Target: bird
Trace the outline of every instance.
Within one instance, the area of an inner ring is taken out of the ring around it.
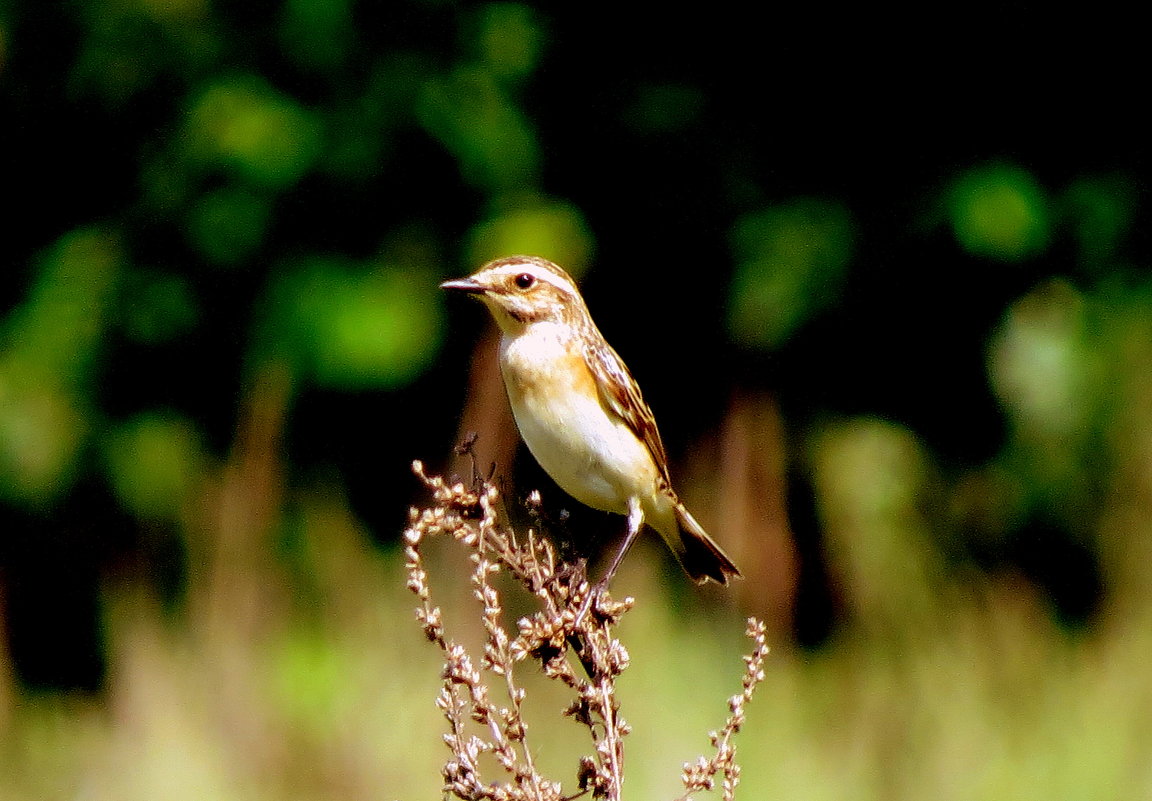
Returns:
[[[630,371],[596,326],[575,281],[557,264],[538,256],[516,255],[490,261],[469,277],[441,282],[441,289],[467,294],[483,302],[500,329],[499,364],[515,423],[530,453],[558,486],[577,501],[596,510],[627,516],[626,536],[596,587],[606,587],[644,526],[655,529],[693,580],[701,584],[711,580],[725,586],[742,573],[685,507],[672,487],[667,456],[653,415]]]

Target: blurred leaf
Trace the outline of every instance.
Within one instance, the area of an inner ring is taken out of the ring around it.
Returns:
[[[128,338],[138,342],[153,345],[171,341],[196,325],[200,315],[197,299],[187,280],[181,276],[156,270],[130,272],[124,281],[123,300],[121,311],[121,327]]]
[[[8,32],[7,20],[2,16],[0,16],[0,76],[3,75],[7,59],[8,45]]]
[[[203,18],[210,12],[210,0],[136,0],[135,4],[143,11],[155,19],[167,21],[174,24],[185,24],[189,21]]]
[[[102,340],[108,307],[121,269],[123,256],[118,236],[106,230],[94,227],[78,229],[63,236],[37,260],[34,280],[27,297],[0,325],[0,345],[7,359],[22,360],[28,368],[37,370],[54,382],[68,384],[87,381]]]
[[[378,177],[393,151],[397,134],[416,124],[416,105],[426,83],[436,71],[428,55],[414,50],[399,50],[385,53],[372,65],[371,72],[362,90],[353,95],[335,97],[328,106],[328,139],[322,167],[341,181],[356,184],[369,183]]]
[[[337,68],[347,60],[354,32],[350,0],[287,0],[282,8],[279,31],[283,51],[286,56],[303,66],[313,69],[328,72]]]
[[[1131,229],[1135,218],[1137,200],[1136,189],[1125,175],[1079,177],[1074,180],[1061,199],[1079,248],[1079,256],[1082,263],[1095,268],[1112,266],[1123,241]]]
[[[1063,281],[1052,281],[1041,286],[1011,306],[992,342],[989,355],[989,374],[994,391],[1017,426],[1034,435],[1063,439],[1086,432],[1099,400],[1099,377],[1093,348],[1088,336],[1086,302],[1076,289]]]
[[[1111,313],[1098,314],[1093,300],[1062,280],[1052,280],[1039,286],[1010,307],[990,344],[988,362],[990,383],[1011,424],[998,462],[1021,482],[1028,509],[1042,512],[1047,519],[1061,521],[1071,531],[1085,533],[1096,525],[1093,495],[1105,473],[1106,456],[1100,434],[1107,426],[1108,413],[1106,407],[1123,377],[1111,371],[1104,359],[1108,345],[1118,332],[1112,331]]]
[[[251,74],[220,79],[202,88],[193,100],[185,125],[188,151],[192,158],[207,165],[227,168],[240,177],[260,186],[281,189],[294,184],[310,170],[321,153],[321,118],[286,95],[275,90],[262,79]]]
[[[26,297],[0,325],[0,494],[34,507],[51,503],[71,486],[79,455],[89,430],[87,396],[105,331],[108,309],[123,262],[118,237],[100,228],[82,228],[63,236],[37,260],[33,282]]]
[[[942,602],[935,588],[945,572],[931,537],[929,521],[924,517],[933,466],[922,444],[912,433],[898,425],[876,419],[855,419],[824,427],[812,444],[813,473],[819,501],[820,516],[832,571],[842,585],[848,607],[870,625],[891,628],[919,625]]]
[[[431,79],[425,84],[417,109],[419,120],[458,160],[462,174],[474,186],[492,190],[515,188],[534,182],[539,172],[541,158],[534,128],[530,120],[512,100],[490,72],[476,67],[459,67],[448,75]]]
[[[532,201],[498,212],[479,223],[471,232],[468,250],[469,265],[477,267],[492,259],[517,254],[539,255],[557,262],[577,278],[584,272],[594,249],[594,242],[580,209],[568,202],[553,199]]]
[[[268,200],[258,194],[234,187],[226,187],[209,193],[201,197],[190,211],[188,223],[188,235],[192,243],[208,261],[221,265],[232,265],[245,261],[261,247],[271,215]]]
[[[116,426],[104,437],[103,450],[112,487],[121,505],[137,517],[146,520],[177,520],[204,467],[205,457],[195,426],[189,421],[169,412],[153,411],[141,414]]]
[[[1028,171],[1012,165],[993,164],[972,169],[960,175],[953,184],[948,195],[949,217],[959,245],[971,254],[1006,261],[1016,261],[1036,255],[1046,247],[1050,237],[1050,215],[1047,198],[1042,188]]]
[[[442,332],[442,309],[433,274],[415,270],[399,270],[385,265],[370,271],[345,258],[316,256],[284,276],[272,293],[272,338],[282,346],[287,345],[307,374],[320,385],[344,389],[378,388],[393,389],[404,386],[419,376],[438,354]]]
[[[749,347],[768,349],[780,346],[805,322],[836,299],[853,252],[854,226],[850,212],[838,202],[813,198],[801,198],[746,215],[735,222],[730,238],[736,264],[728,307],[728,330],[734,341]]]
[[[73,5],[88,30],[72,68],[71,79],[74,86],[93,93],[113,107],[121,106],[165,76],[186,76],[199,70],[216,57],[219,47],[218,32],[204,22],[208,16],[207,0],[96,0]]]
[[[0,497],[32,507],[48,507],[70,487],[76,472],[78,458],[89,429],[87,422],[92,410],[85,409],[76,395],[62,386],[44,381],[41,376],[30,375],[22,363],[0,359]]]
[[[528,76],[535,70],[544,46],[543,30],[536,12],[527,6],[517,3],[489,3],[481,8],[478,14],[478,28],[476,39],[480,60],[493,75],[503,78],[519,79]]]

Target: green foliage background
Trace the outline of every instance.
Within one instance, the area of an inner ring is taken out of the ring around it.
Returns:
[[[635,663],[625,690],[631,792],[641,798],[674,797],[679,765],[703,749],[737,677],[743,615],[768,615],[778,648],[741,746],[746,798],[1152,798],[1149,568],[1152,509],[1152,289],[1147,218],[1148,132],[1127,85],[1138,26],[1015,5],[931,11],[916,19],[798,7],[637,12],[510,3],[320,0],[80,0],[59,4],[0,0],[0,183],[9,202],[0,228],[8,274],[0,294],[0,798],[418,798],[438,793],[439,738],[433,700],[438,666],[411,624],[396,544],[408,503],[420,500],[407,469],[412,458],[447,464],[465,397],[482,397],[483,378],[469,373],[485,323],[475,308],[448,305],[435,286],[496,256],[526,251],[552,257],[581,277],[596,320],[641,379],[686,487],[752,578],[732,594],[694,594],[659,551],[638,551],[617,583],[641,602],[624,632]],[[549,727],[552,698],[539,703],[544,740],[557,746],[574,733]],[[548,753],[564,779],[576,762]]]

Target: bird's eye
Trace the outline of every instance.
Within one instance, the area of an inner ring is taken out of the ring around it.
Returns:
[[[536,277],[529,273],[521,273],[514,278],[514,282],[517,287],[522,290],[526,290],[531,288],[536,283]]]

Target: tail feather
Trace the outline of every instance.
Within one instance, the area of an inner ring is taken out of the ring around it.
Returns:
[[[726,586],[731,578],[743,577],[738,568],[719,546],[704,530],[681,503],[677,502],[675,507],[677,523],[679,528],[680,547],[672,547],[685,570],[696,583],[705,583],[710,579]]]

